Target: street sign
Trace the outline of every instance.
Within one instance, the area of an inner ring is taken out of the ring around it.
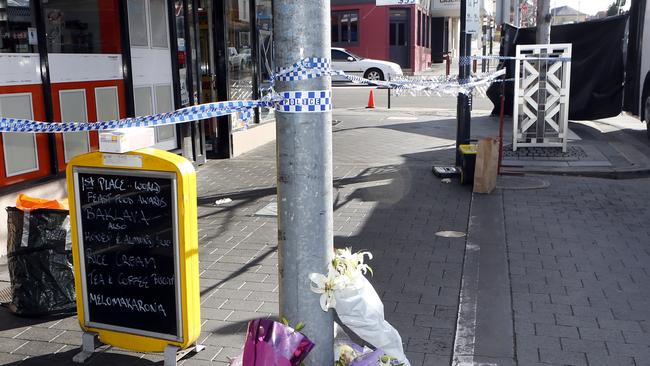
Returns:
[[[476,34],[480,33],[481,26],[480,9],[480,0],[466,0],[466,33],[471,34]]]
[[[123,154],[94,152],[78,156],[69,163],[67,173],[73,241],[73,255],[76,285],[78,318],[82,329],[88,334],[97,335],[101,343],[142,352],[167,352],[167,348],[185,349],[196,341],[200,332],[200,295],[198,279],[196,192],[196,176],[191,163],[178,155],[155,149],[143,149]],[[79,360],[89,357],[92,351],[84,353]]]

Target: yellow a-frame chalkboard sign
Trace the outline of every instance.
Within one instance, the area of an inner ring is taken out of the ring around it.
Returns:
[[[67,180],[71,215],[77,308],[80,325],[84,331],[82,352],[75,356],[75,362],[84,362],[93,352],[98,343],[141,352],[165,352],[165,364],[175,364],[177,352],[194,347],[200,332],[200,300],[198,260],[196,174],[192,164],[182,157],[165,151],[148,148],[122,154],[92,152],[74,158],[67,167]]]

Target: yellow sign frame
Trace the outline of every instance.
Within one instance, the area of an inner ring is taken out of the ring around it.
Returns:
[[[147,148],[121,154],[93,152],[75,157],[68,164],[66,171],[70,210],[70,217],[73,248],[73,263],[74,267],[78,317],[81,328],[86,332],[98,334],[100,342],[121,348],[142,352],[163,352],[167,346],[174,346],[185,349],[196,343],[201,330],[198,244],[196,173],[192,164],[185,158],[165,151],[151,148]],[[74,173],[77,168],[94,168],[108,170],[132,170],[142,172],[163,172],[172,173],[176,175],[177,209],[177,250],[179,269],[177,281],[180,288],[180,300],[181,320],[181,339],[177,340],[164,339],[86,325],[86,311],[84,303],[85,294],[82,281],[81,262],[84,258],[80,252],[78,219]]]

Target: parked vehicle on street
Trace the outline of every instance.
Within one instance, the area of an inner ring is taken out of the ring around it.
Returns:
[[[650,139],[650,22],[650,12],[649,5],[647,0],[637,0],[632,2],[629,15],[628,42],[626,52],[627,63],[626,68],[625,91],[624,104],[623,109],[645,121],[648,138]]]
[[[387,80],[394,77],[403,75],[400,65],[392,62],[365,58],[358,56],[343,48],[339,48],[331,47],[332,68],[336,70],[341,70],[350,75],[357,75],[372,80]],[[346,80],[345,78],[339,76],[331,78],[333,80]]]
[[[237,69],[241,70],[242,68],[250,66],[251,62],[251,52],[250,48],[243,48],[239,53],[235,47],[228,47],[229,57],[229,65],[231,69]]]
[[[243,48],[239,54],[240,59],[241,57],[241,62],[243,66],[247,67],[251,66],[252,62],[251,61],[251,49],[249,48]]]
[[[228,47],[228,56],[229,68],[232,69],[241,69],[242,63],[242,59],[239,55],[236,48],[234,47]]]

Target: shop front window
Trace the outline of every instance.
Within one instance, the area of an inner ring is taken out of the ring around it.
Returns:
[[[417,44],[418,46],[422,46],[422,35],[424,31],[423,29],[422,22],[422,14],[418,9],[417,14],[418,21],[417,40]]]
[[[22,0],[4,1],[0,0],[0,53],[37,53],[37,40],[36,29],[31,10],[29,0]]]
[[[358,11],[354,10],[355,11],[342,11],[332,12],[331,21],[332,43],[336,44],[347,43],[356,43],[359,41],[358,26]]]
[[[228,45],[227,49],[228,59],[228,69],[230,80],[230,100],[243,100],[252,99],[253,95],[253,74],[251,46],[251,33],[252,29],[250,9],[250,0],[229,0],[230,11],[227,19],[228,39]],[[246,129],[252,120],[244,121],[239,114],[233,115],[233,130],[241,130]]]
[[[94,53],[113,54],[121,53],[120,42],[118,0],[50,0],[42,2],[48,53],[81,53],[90,54]]]
[[[188,80],[187,50],[185,38],[185,20],[182,1],[176,1],[175,4],[176,23],[177,49],[178,54],[177,55],[178,68],[180,87],[180,93],[181,105],[185,107],[189,106],[191,102],[189,93]]]
[[[259,70],[259,84],[260,96],[264,96],[269,93],[270,82],[270,76],[274,70],[273,57],[273,45],[272,34],[273,30],[272,7],[272,0],[258,0],[256,3],[256,11],[258,46]],[[271,121],[274,117],[273,109],[269,108],[260,108],[260,122]]]

